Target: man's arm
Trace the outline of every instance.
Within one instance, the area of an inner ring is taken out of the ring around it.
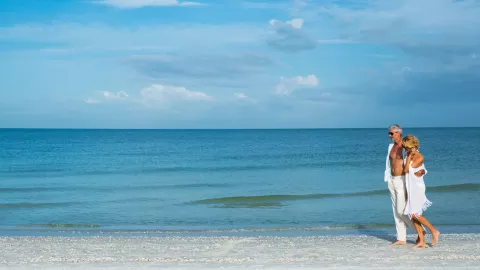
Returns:
[[[405,163],[404,170],[403,170],[405,174],[408,174],[409,170],[409,165],[413,157],[413,155],[411,154],[407,154],[406,160]]]
[[[425,175],[425,170],[423,169],[419,170],[418,172],[414,173],[417,177],[421,177],[421,176]]]

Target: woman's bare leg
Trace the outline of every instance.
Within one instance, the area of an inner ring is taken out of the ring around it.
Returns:
[[[440,231],[437,230],[425,217],[421,216],[417,216],[416,218],[418,221],[429,229],[432,235],[432,241],[431,245],[433,246],[438,242],[440,234]]]
[[[416,245],[412,248],[425,248],[426,246],[425,240],[423,232],[423,229],[420,222],[414,217],[412,219],[418,235],[418,241]]]

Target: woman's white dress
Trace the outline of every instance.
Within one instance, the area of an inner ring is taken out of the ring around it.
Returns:
[[[423,212],[427,210],[432,204],[427,198],[425,194],[426,188],[423,178],[423,174],[421,177],[416,177],[415,173],[423,169],[426,171],[424,164],[417,168],[412,168],[412,161],[409,165],[409,172],[405,175],[406,179],[407,199],[407,203],[404,212],[404,214],[409,216],[410,220],[414,216],[421,216]]]

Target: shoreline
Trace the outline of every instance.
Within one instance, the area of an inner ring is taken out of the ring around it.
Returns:
[[[408,235],[408,246],[390,247],[391,237],[361,236],[348,235],[342,236],[211,236],[199,237],[167,236],[163,237],[151,236],[91,236],[87,237],[47,236],[0,236],[0,244],[3,248],[0,257],[0,269],[30,269],[34,268],[49,269],[83,269],[87,268],[144,269],[156,268],[169,269],[288,269],[292,268],[311,269],[367,269],[376,268],[387,269],[428,268],[451,269],[480,269],[480,234],[442,234],[438,246],[425,249],[412,249],[415,235]],[[426,238],[428,245],[431,240],[429,233]]]
[[[100,236],[128,237],[135,236],[160,237],[180,236],[185,237],[212,237],[235,236],[241,237],[270,236],[304,237],[313,236],[364,236],[389,237],[394,238],[395,228],[394,224],[363,224],[353,225],[349,224],[339,225],[309,226],[300,226],[296,227],[282,226],[265,226],[225,228],[223,227],[193,227],[187,228],[183,227],[171,227],[151,226],[147,227],[137,226],[126,227],[82,224],[22,224],[20,225],[7,225],[0,226],[0,237],[17,236],[91,237]],[[480,225],[475,224],[451,225],[436,224],[436,226],[442,233],[451,234],[480,234]],[[414,234],[409,229],[409,234]]]

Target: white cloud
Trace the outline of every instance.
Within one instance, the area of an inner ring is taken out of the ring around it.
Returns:
[[[401,73],[409,72],[413,70],[409,67],[403,67],[401,71]]]
[[[243,93],[235,93],[233,94],[235,98],[241,100],[248,99],[248,96]]]
[[[184,87],[158,84],[154,84],[139,91],[138,95],[132,96],[123,91],[115,92],[103,91],[98,94],[101,95],[97,98],[89,98],[84,102],[91,104],[95,104],[108,101],[115,102],[124,101],[133,104],[141,105],[154,108],[161,108],[165,109],[176,106],[186,102],[202,102],[215,100],[214,98],[203,92],[189,90]]]
[[[284,23],[275,19],[270,20],[270,25],[276,27],[285,27],[285,26],[293,28],[298,29],[302,28],[304,21],[304,20],[300,18],[296,18],[289,21],[287,21]]]
[[[129,99],[129,95],[124,91],[114,92],[104,91],[100,91],[97,96],[96,98],[89,98],[83,101],[86,103],[91,104],[96,104],[109,101],[111,102],[118,101],[125,101]]]
[[[204,5],[204,4],[196,2],[181,1],[175,0],[99,0],[92,3],[105,5],[114,7],[119,8],[129,9],[140,8],[150,6],[195,6]]]
[[[291,20],[284,22],[274,19],[270,20],[269,23],[272,31],[267,39],[267,44],[276,49],[287,52],[296,52],[314,49],[318,43],[308,35],[303,29],[304,20],[301,18],[296,18]]]
[[[102,94],[105,100],[123,100],[128,98],[129,97],[127,93],[123,91],[120,91],[115,93],[107,91],[103,91]]]
[[[153,102],[157,103],[165,104],[173,102],[186,101],[210,101],[214,98],[202,92],[189,90],[184,87],[173,86],[169,85],[154,84],[149,87],[143,88],[140,92],[140,97],[143,101],[148,103]]]
[[[243,106],[248,105],[246,106],[253,105],[258,105],[262,103],[262,101],[260,100],[255,99],[249,96],[242,92],[236,92],[232,94],[233,98],[232,99],[228,99],[222,100],[224,101],[219,103],[221,103],[228,107],[229,106],[236,106],[238,105]]]
[[[85,103],[91,104],[95,104],[100,103],[100,101],[96,99],[89,98],[85,100],[84,99]]]
[[[280,79],[280,83],[276,86],[276,94],[286,96],[290,95],[295,89],[308,88],[314,88],[318,86],[319,85],[319,81],[317,77],[315,75],[311,74],[304,77],[300,76],[298,76],[290,78],[281,77]]]

